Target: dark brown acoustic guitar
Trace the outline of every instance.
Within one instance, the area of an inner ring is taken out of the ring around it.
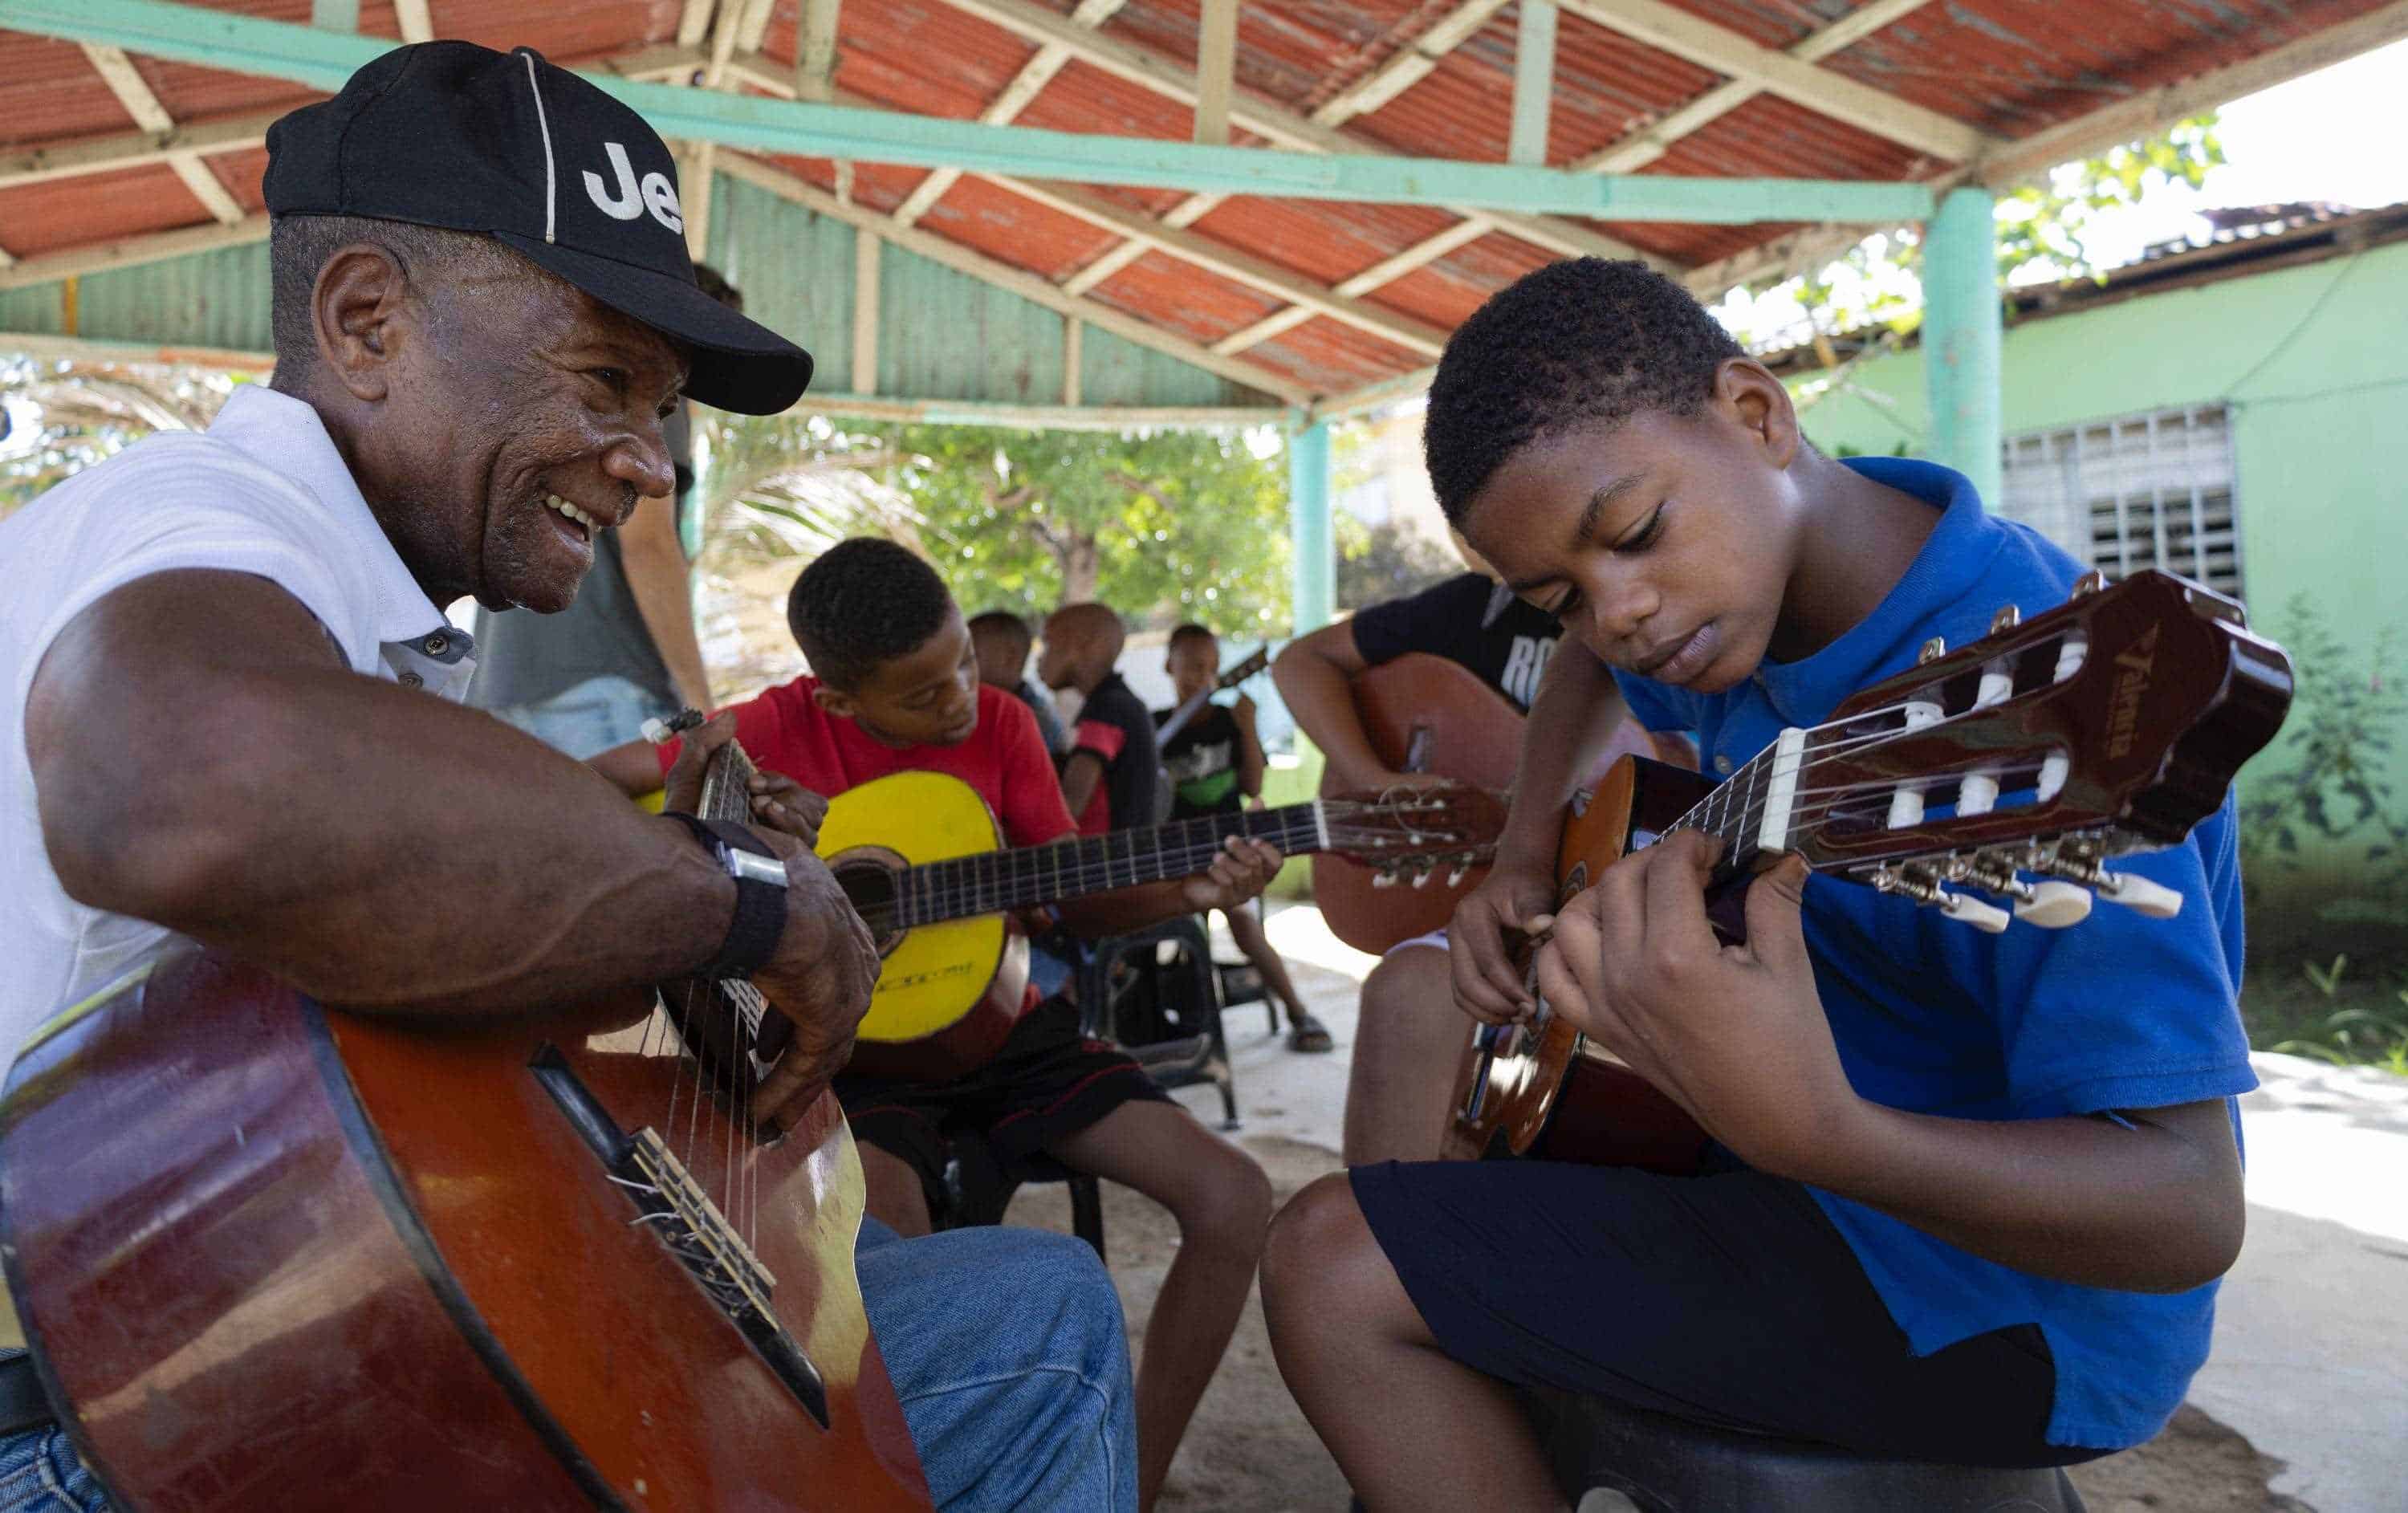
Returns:
[[[1623,855],[1681,829],[1704,829],[1727,843],[1710,895],[1710,916],[1724,939],[1741,938],[1739,893],[1756,871],[1793,850],[1819,872],[1913,900],[1975,928],[1997,934],[2014,922],[2061,929],[2086,918],[2095,895],[2158,919],[2179,911],[2183,896],[2147,879],[2109,870],[2114,858],[2176,844],[2221,806],[2237,768],[2273,738],[2290,704],[2292,667],[2283,649],[2249,632],[2239,604],[2172,574],[2148,569],[2110,587],[2087,574],[2068,603],[2024,621],[2013,606],[1999,611],[1985,638],[1954,651],[1929,642],[1917,666],[1856,694],[1814,729],[1793,729],[1720,785],[1667,764],[1627,756],[1567,816],[1558,860],[1559,899],[1569,900]],[[1708,1137],[1685,1111],[1609,1051],[1548,1012],[1543,1005],[1530,1024],[1478,1028],[1457,1079],[1448,1153],[1460,1158],[1504,1154],[1683,1172],[1694,1169]]]
[[[1472,788],[1501,794],[1512,788],[1526,721],[1512,704],[1469,669],[1447,658],[1415,651],[1370,667],[1352,680],[1356,712],[1374,751],[1392,771],[1436,774]],[[1439,864],[1369,865],[1345,855],[1319,854],[1312,863],[1313,898],[1332,933],[1348,945],[1372,955],[1447,925],[1462,897],[1486,878],[1493,844],[1468,857],[1441,858]],[[1656,749],[1637,724],[1627,721],[1612,741],[1607,756]],[[1325,769],[1322,792],[1330,793],[1335,778]]]
[[[351,1513],[436,1509],[883,1510],[932,1506],[904,1419],[868,1327],[852,1258],[864,1202],[860,1162],[835,1097],[823,1093],[782,1137],[759,1134],[746,1104],[768,1064],[761,996],[746,983],[676,985],[566,1013],[445,1023],[328,1010],[257,968],[186,949],[52,1021],[16,1061],[0,1110],[0,1262],[51,1403],[117,1507],[135,1513],[327,1508]],[[749,764],[731,742],[707,774],[703,813],[744,819]]]

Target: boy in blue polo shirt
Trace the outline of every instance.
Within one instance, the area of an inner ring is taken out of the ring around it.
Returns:
[[[2216,1281],[2238,1253],[2243,1215],[2234,1095],[2254,1086],[2237,1011],[2242,921],[2230,799],[2183,844],[2121,864],[2185,897],[2179,917],[2157,921],[2104,904],[2074,929],[1983,935],[1914,904],[1781,863],[1750,891],[1746,945],[1719,947],[1701,905],[1713,842],[1691,831],[1629,855],[1566,907],[1538,962],[1548,1003],[1684,1106],[1715,1138],[1707,1172],[1689,1178],[1540,1162],[1371,1165],[1314,1183],[1280,1216],[1263,1268],[1266,1308],[1287,1382],[1369,1506],[1562,1506],[1510,1383],[1545,1383],[1712,1423],[1888,1457],[1990,1466],[2067,1464],[2146,1440],[2168,1420],[2207,1351]],[[2035,613],[2065,599],[2080,567],[2031,531],[1985,514],[1965,478],[1919,461],[1825,458],[1803,438],[1787,394],[1678,286],[1637,264],[1583,260],[1539,270],[1492,300],[1452,338],[1431,388],[1426,448],[1440,506],[1510,585],[1568,630],[1529,721],[1512,821],[1493,877],[1455,919],[1457,1003],[1496,1023],[1533,1007],[1506,958],[1500,929],[1532,926],[1552,905],[1558,814],[1587,758],[1627,709],[1651,730],[1694,732],[1707,774],[1729,774],[1790,726],[1813,726],[1855,691],[1913,664],[1925,639],[1978,640],[2001,605]]]

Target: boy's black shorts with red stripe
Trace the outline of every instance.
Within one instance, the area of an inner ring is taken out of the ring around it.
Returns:
[[[833,1084],[857,1140],[872,1144],[913,1165],[933,1206],[939,1201],[950,1142],[960,1132],[982,1134],[1007,1176],[1025,1178],[1027,1161],[1054,1141],[1086,1129],[1124,1104],[1142,1100],[1172,1101],[1146,1071],[1119,1047],[1081,1034],[1078,1006],[1062,997],[1048,1000],[1021,1017],[995,1056],[966,1077],[936,1082],[840,1075]]]

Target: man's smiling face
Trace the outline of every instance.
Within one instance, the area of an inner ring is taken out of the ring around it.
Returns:
[[[420,340],[377,419],[368,450],[381,464],[378,484],[414,572],[434,596],[468,592],[491,609],[521,606],[548,613],[566,607],[593,562],[596,534],[624,522],[639,499],[671,494],[675,479],[662,427],[675,408],[688,364],[666,336],[527,264],[521,270],[464,277],[419,293]]]

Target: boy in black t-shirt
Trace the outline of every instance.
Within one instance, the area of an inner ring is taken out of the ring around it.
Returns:
[[[1079,688],[1084,697],[1062,769],[1063,793],[1082,835],[1154,824],[1156,809],[1159,760],[1152,714],[1113,669],[1125,637],[1118,614],[1105,605],[1091,602],[1067,606],[1047,618],[1038,670],[1039,680],[1049,689]]]
[[[1208,702],[1159,748],[1163,768],[1172,787],[1169,817],[1175,821],[1233,811],[1259,802],[1266,762],[1255,726],[1255,706],[1241,692],[1230,707]],[[1282,958],[1270,945],[1255,914],[1242,906],[1222,911],[1233,939],[1260,974],[1274,1001],[1284,1007],[1289,1024],[1288,1049],[1307,1052],[1326,1052],[1334,1046],[1327,1028],[1305,1008]],[[1201,624],[1184,623],[1172,630],[1167,649],[1167,669],[1172,679],[1178,707],[1154,714],[1157,727],[1191,700],[1208,693],[1218,680],[1221,659],[1217,636]]]
[[[1410,596],[1375,605],[1293,641],[1273,663],[1273,677],[1298,727],[1320,748],[1338,785],[1357,791],[1431,782],[1432,776],[1391,771],[1373,749],[1354,704],[1352,679],[1370,668],[1414,651],[1447,657],[1479,676],[1526,715],[1563,631],[1555,618],[1503,590],[1458,535],[1456,547],[1476,568]],[[1363,982],[1344,1117],[1342,1149],[1348,1164],[1437,1159],[1440,1154],[1454,1075],[1469,1035],[1455,1006],[1447,933],[1440,929],[1392,947]]]

